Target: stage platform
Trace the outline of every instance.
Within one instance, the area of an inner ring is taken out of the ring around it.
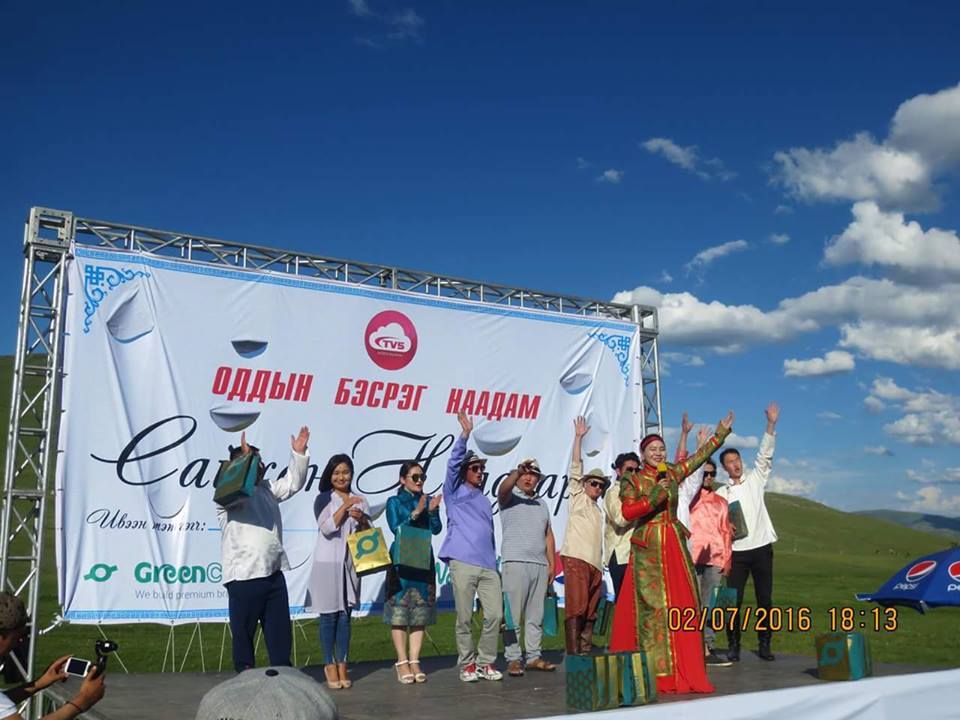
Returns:
[[[422,667],[429,675],[428,683],[404,686],[397,683],[392,665],[385,662],[356,664],[351,670],[353,689],[330,691],[344,720],[381,720],[404,717],[420,720],[447,720],[454,715],[459,720],[506,720],[566,715],[562,656],[548,653],[544,656],[559,665],[555,673],[531,672],[520,678],[505,676],[501,682],[482,681],[468,685],[459,681],[454,658],[423,658]],[[194,718],[200,699],[208,689],[230,677],[233,673],[163,673],[135,674],[109,673],[106,698],[84,717],[96,720],[166,720]],[[747,652],[739,664],[724,668],[710,668],[709,675],[716,688],[716,694],[660,696],[657,705],[689,702],[684,711],[716,697],[794,688],[857,686],[863,683],[829,683],[818,680],[814,657],[779,655],[773,663],[761,661],[753,652]],[[907,665],[874,664],[875,678],[940,670]],[[78,681],[72,679],[54,691],[63,700],[71,697]],[[303,670],[322,682],[323,666],[309,666]],[[647,708],[623,708],[631,713],[652,710],[653,704]],[[756,706],[741,717],[757,717]],[[724,713],[722,717],[738,716]]]

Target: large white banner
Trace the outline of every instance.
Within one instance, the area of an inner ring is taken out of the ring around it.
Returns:
[[[77,622],[224,620],[228,614],[220,564],[220,534],[211,486],[219,463],[244,430],[269,464],[268,479],[286,470],[292,434],[302,425],[310,426],[310,468],[304,490],[282,504],[284,543],[292,568],[287,574],[292,613],[301,615],[316,537],[319,475],[332,453],[348,452],[357,466],[353,489],[377,509],[397,492],[399,464],[412,457],[424,465],[430,494],[441,489],[450,449],[459,430],[455,414],[460,407],[475,417],[476,427],[468,445],[490,458],[484,491],[494,504],[496,485],[523,457],[537,457],[545,475],[539,491],[552,512],[559,550],[566,516],[566,474],[572,443],[572,419],[585,413],[592,428],[585,440],[584,465],[608,468],[617,452],[636,447],[642,412],[637,329],[630,323],[484,305],[322,281],[181,262],[138,254],[77,247],[69,269],[63,394],[57,486],[59,596],[66,619]],[[363,578],[361,613],[381,609],[383,574]],[[437,562],[439,607],[452,606],[445,564]],[[393,538],[382,515],[378,521],[389,541]]]

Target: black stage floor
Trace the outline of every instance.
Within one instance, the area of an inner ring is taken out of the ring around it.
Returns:
[[[406,686],[398,684],[392,665],[385,662],[356,664],[350,671],[354,684],[351,689],[330,691],[344,720],[380,720],[403,717],[419,720],[447,720],[455,707],[457,720],[505,720],[567,714],[561,656],[548,653],[544,657],[559,664],[555,673],[531,672],[520,678],[505,676],[501,682],[481,681],[468,685],[459,681],[454,657],[422,659],[422,667],[429,676],[428,683]],[[84,718],[99,720],[193,720],[201,697],[208,689],[230,677],[233,673],[172,673],[124,674],[111,673],[108,677],[106,697]],[[763,662],[752,652],[746,653],[741,663],[725,668],[710,668],[709,675],[716,688],[715,695],[684,695],[660,696],[658,703],[684,701],[713,696],[813,685],[821,682],[817,677],[814,657],[779,655],[774,663]],[[874,675],[879,676],[914,673],[940,669],[915,666],[874,663]],[[78,681],[71,680],[56,689],[56,694],[64,699],[71,697]],[[323,666],[307,666],[303,671],[323,681]]]

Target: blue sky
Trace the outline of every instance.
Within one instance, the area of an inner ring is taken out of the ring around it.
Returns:
[[[23,1],[0,6],[0,222],[9,252],[0,272],[0,351],[13,351],[19,286],[21,223],[32,204],[67,209],[76,214],[602,298],[632,299],[661,305],[664,414],[668,427],[677,427],[683,408],[696,420],[713,422],[732,406],[746,447],[763,431],[763,405],[776,398],[783,407],[774,486],[846,509],[885,507],[960,515],[960,201],[960,55],[955,40],[957,4],[930,3],[917,10],[884,3],[817,3],[449,2],[335,0],[285,4],[169,3],[158,9],[119,3],[60,4],[41,13]]]

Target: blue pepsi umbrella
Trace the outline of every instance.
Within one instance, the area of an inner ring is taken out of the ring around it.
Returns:
[[[899,605],[912,607],[922,613],[929,608],[944,606],[960,606],[960,547],[956,547],[917,559],[900,570],[879,589],[874,593],[858,593],[856,596],[859,601],[876,602],[884,606]]]

